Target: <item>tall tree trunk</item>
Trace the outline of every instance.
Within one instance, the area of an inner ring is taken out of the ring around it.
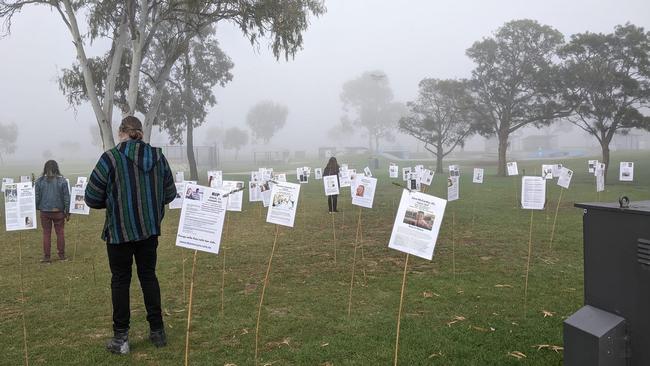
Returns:
[[[605,165],[605,170],[604,175],[605,183],[607,180],[608,173],[610,162],[610,152],[609,145],[610,141],[604,140],[602,140],[601,143],[602,157],[602,161]]]
[[[507,156],[508,140],[509,134],[507,130],[502,130],[497,134],[498,140],[498,167],[497,176],[506,176],[506,160]]]
[[[443,173],[443,150],[442,145],[437,145],[436,152],[436,173]]]
[[[76,18],[76,15],[70,0],[63,0],[65,12],[67,19],[64,16],[64,21],[70,30],[77,53],[77,58],[81,67],[84,78],[84,82],[89,100],[98,123],[103,146],[105,151],[115,146],[111,125],[111,120],[108,119],[103,110],[95,89],[94,78],[90,69]]]
[[[196,159],[194,154],[193,145],[194,147],[193,138],[193,119],[189,114],[191,113],[186,113],[187,117],[187,130],[186,143],[188,162],[190,170],[190,180],[198,181],[198,172]]]
[[[149,4],[147,0],[141,0],[140,3],[141,17],[140,22],[135,35],[132,35],[132,59],[129,78],[129,83],[127,100],[128,108],[127,115],[134,115],[137,107],[137,99],[139,91],[140,70],[142,63],[143,55],[145,51],[145,41],[146,37],[145,32],[149,14]]]

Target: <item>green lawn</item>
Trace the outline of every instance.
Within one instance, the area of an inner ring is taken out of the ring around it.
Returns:
[[[581,212],[573,203],[597,200],[594,178],[586,173],[586,159],[561,161],[575,172],[571,188],[563,193],[552,250],[548,244],[560,187],[549,181],[547,210],[534,212],[533,244],[527,308],[524,313],[524,279],[527,259],[530,212],[515,208],[520,178],[495,178],[493,165],[487,167],[484,185],[471,184],[472,164],[461,162],[461,200],[449,203],[432,262],[410,257],[402,316],[399,365],[560,365],[563,354],[537,345],[562,346],[562,321],[583,305]],[[260,365],[392,365],[397,315],[405,254],[387,248],[400,191],[387,176],[387,162],[382,162],[374,208],[362,210],[363,254],[359,251],[351,318],[346,317],[358,207],[351,206],[348,188],[339,198],[341,212],[335,216],[337,240],[335,245],[321,180],[303,185],[294,229],[281,227],[262,313],[260,340]],[[67,253],[73,260],[45,265],[38,263],[42,255],[41,230],[0,233],[0,333],[1,365],[21,365],[24,357],[20,293],[20,272],[24,276],[25,300],[24,305],[30,365],[179,365],[183,363],[192,251],[173,246],[180,210],[167,211],[160,240],[158,268],[169,346],[159,350],[150,345],[144,307],[137,278],[133,279],[132,295],[131,354],[123,356],[108,355],[103,345],[111,333],[110,275],[103,241],[99,237],[105,213],[92,210],[90,217],[76,216],[66,225]],[[200,252],[197,261],[190,347],[190,365],[253,365],[257,306],[276,227],[264,222],[265,212],[246,202],[242,213],[228,213],[229,224],[218,256]],[[601,201],[615,201],[622,193],[635,200],[650,199],[650,160],[646,154],[614,155],[606,192],[600,195]],[[617,183],[618,160],[636,161],[634,184]],[[428,193],[446,198],[446,179],[439,173]],[[539,174],[541,161],[519,162],[519,170]],[[249,180],[247,176],[229,176],[228,171],[247,171],[249,167],[224,168],[227,179]],[[11,168],[0,175],[20,176],[33,170]],[[62,163],[63,172],[79,172],[90,167],[67,167]],[[223,312],[221,290],[224,259],[225,277]],[[520,351],[527,356],[519,360],[508,353]],[[350,161],[359,171],[366,164]],[[22,245],[22,270],[19,264],[19,245]],[[452,212],[455,217],[452,251]]]

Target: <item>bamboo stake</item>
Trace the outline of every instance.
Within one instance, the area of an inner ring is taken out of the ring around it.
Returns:
[[[258,352],[259,332],[259,328],[262,308],[269,275],[271,268],[273,257],[275,251],[278,235],[279,229],[279,225],[276,225],[276,229],[275,236],[270,257],[269,258],[268,264],[263,284],[262,291],[258,308],[256,327],[255,336],[255,365],[259,364],[258,363]]]
[[[333,235],[334,253],[334,262],[336,265],[337,257],[337,241],[336,234],[335,221],[335,217],[334,213],[331,214],[332,218],[332,225]]]
[[[72,282],[74,275],[74,267],[76,255],[78,240],[79,242],[79,236],[78,225],[77,222],[75,225],[75,229],[76,233],[74,246],[72,259],[70,275],[69,280],[69,286],[67,300],[67,306],[69,307],[71,303]]]
[[[187,259],[186,258],[182,258],[182,275],[183,293],[183,303],[185,304],[187,300],[186,291],[185,264]]]
[[[552,249],[553,240],[554,238],[554,234],[556,226],[556,222],[560,205],[562,199],[562,195],[565,188],[561,187],[560,193],[557,204],[553,222],[550,240],[549,245],[549,249]]]
[[[526,317],[527,307],[527,294],[529,274],[530,268],[530,264],[532,249],[532,238],[533,218],[534,210],[531,210],[530,221],[529,235],[528,252],[527,263],[525,281],[524,305],[524,318]]]
[[[222,246],[222,253],[221,253],[223,258],[222,267],[222,271],[221,292],[221,315],[223,318],[224,314],[224,290],[225,286],[226,264],[226,255],[225,246],[226,245]],[[226,228],[224,237],[227,241],[229,230],[229,223],[230,215],[226,214]]]
[[[407,253],[405,261],[402,284],[401,287],[400,301],[398,313],[397,324],[396,339],[395,343],[394,366],[397,366],[398,362],[398,354],[399,340],[401,321],[401,317],[403,302],[405,285],[406,281],[407,267],[408,266],[409,254]]]
[[[456,279],[455,262],[455,211],[452,210],[452,271],[454,281]]]
[[[360,206],[359,211],[358,221],[355,240],[353,255],[353,259],[352,270],[350,285],[349,295],[348,310],[348,319],[350,318],[351,314],[352,295],[353,289],[355,272],[356,260],[357,247],[359,239],[361,217],[362,211]]]
[[[195,271],[197,256],[197,250],[194,251],[193,260],[191,274],[190,285],[189,298],[188,311],[186,332],[185,349],[185,361],[184,365],[188,366],[189,362],[189,344],[190,330],[192,310],[193,292]]]
[[[480,184],[474,184],[474,191],[473,198],[474,196],[472,211],[472,220],[471,227],[472,231],[474,229],[475,219],[475,213],[476,205],[478,190],[478,185]]]
[[[23,331],[24,355],[25,365],[28,366],[29,364],[28,346],[27,341],[27,333],[25,315],[25,308],[24,285],[23,274],[22,251],[22,234],[23,233],[19,232],[19,238],[18,242],[19,252],[19,272],[20,282],[21,304],[21,312]]]

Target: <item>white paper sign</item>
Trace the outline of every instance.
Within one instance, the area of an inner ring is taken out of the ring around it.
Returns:
[[[185,181],[184,177],[184,173],[183,171],[179,171],[178,173],[177,171],[175,178],[175,182],[178,183]]]
[[[473,173],[473,183],[481,184],[483,183],[484,173],[484,169],[482,168],[474,168]]]
[[[273,185],[271,192],[271,203],[268,210],[266,221],[270,223],[291,227],[293,227],[296,213],[300,189],[300,185],[287,182],[284,182]]]
[[[507,162],[507,175],[510,176],[515,176],[519,175],[518,170],[517,162]]]
[[[605,190],[605,175],[606,165],[603,163],[598,163],[596,166],[595,172],[596,178],[596,190],[597,192],[601,192]]]
[[[573,171],[565,167],[563,167],[560,172],[560,173],[557,184],[562,187],[566,189],[568,189],[570,185],[573,173]]]
[[[260,189],[263,206],[263,207],[267,207],[270,205],[271,195],[271,191],[274,184],[270,181],[266,181],[266,182],[261,184]]]
[[[187,184],[187,192],[184,198],[179,223],[176,241],[176,246],[218,254],[219,250],[227,203],[228,199],[222,196],[227,192],[223,190],[195,185],[196,184]]]
[[[90,209],[85,203],[84,197],[85,195],[85,184],[81,187],[76,186],[71,188],[70,201],[70,205],[69,210],[70,214],[76,214],[89,215]]]
[[[544,178],[535,176],[522,176],[521,201],[521,205],[523,209],[544,210],[545,200],[546,181]]]
[[[432,259],[435,246],[444,214],[447,201],[442,199],[419,192],[410,192],[404,189],[400,202],[389,243],[389,247],[397,250],[430,260]]]
[[[77,181],[75,185],[75,187],[79,188],[84,187],[87,183],[87,177],[79,176],[78,178],[77,176]]]
[[[179,183],[175,183],[176,189],[176,195],[173,201],[169,203],[169,209],[181,209],[182,207],[183,199],[185,194],[186,182],[183,182]]]
[[[426,185],[429,186],[430,186],[434,177],[435,172],[431,170],[427,169],[423,169],[421,172],[421,183]]]
[[[318,180],[322,179],[322,168],[315,168],[314,172],[315,174],[315,179]]]
[[[372,173],[369,167],[365,167],[364,170],[364,175],[368,177],[372,177]]]
[[[389,168],[389,177],[392,178],[398,178],[399,173],[399,169],[397,165],[393,163],[390,163]]]
[[[367,208],[372,208],[377,181],[377,179],[372,177],[364,176],[358,176],[356,180],[353,183],[351,191],[352,191],[352,204],[355,205]]]
[[[235,190],[239,190],[238,192],[232,193],[227,196],[227,211],[233,211],[240,212],[242,211],[243,197],[243,190],[241,190],[244,186],[244,182],[240,181],[223,181],[223,189],[226,193],[231,192]]]
[[[553,165],[553,169],[552,174],[554,179],[555,178],[559,177],[560,172],[563,166],[562,164],[555,164]]]
[[[634,173],[634,163],[632,162],[620,162],[619,180],[622,181],[633,181]]]
[[[588,172],[593,174],[595,173],[596,165],[598,164],[598,160],[588,160]]]
[[[23,183],[27,182],[31,182],[31,177],[29,176],[20,176],[20,182]]]
[[[223,175],[222,171],[209,171],[207,172],[208,178],[208,187],[214,188],[218,188],[222,186],[223,184]]]
[[[408,179],[409,174],[411,170],[410,166],[405,168],[402,168],[402,173],[403,181],[407,181]]]
[[[309,180],[310,172],[310,168],[306,167],[302,167],[304,168],[298,168],[296,169],[297,179],[301,184],[307,184]]]
[[[347,164],[344,170],[343,166],[340,168],[339,173],[339,181],[340,187],[350,187],[351,185],[351,181],[350,172],[347,168]]]
[[[542,167],[542,178],[544,178],[546,180],[551,180],[554,178],[553,173],[554,169],[554,165],[549,165],[543,164]]]
[[[5,187],[7,184],[11,184],[14,183],[14,179],[12,178],[2,178],[2,181],[1,192],[5,192]]]
[[[339,189],[338,180],[336,175],[331,175],[323,177],[323,181],[325,193],[326,196],[334,195],[338,195],[339,193]]]
[[[251,181],[250,180],[248,184],[249,186],[249,202],[258,202],[262,201],[261,193],[260,188],[261,183]]]
[[[447,200],[450,201],[454,201],[459,199],[459,176],[452,176],[448,177],[448,189]]]
[[[30,181],[20,183],[6,183],[4,192],[5,206],[5,213],[6,231],[10,231],[36,229],[37,225],[36,217],[35,196],[35,190]]]
[[[407,186],[412,190],[414,190],[419,191],[421,187],[419,175],[415,172],[409,172],[407,175]]]

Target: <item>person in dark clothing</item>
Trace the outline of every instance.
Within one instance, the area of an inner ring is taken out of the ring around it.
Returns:
[[[129,352],[128,333],[130,321],[130,296],[129,291],[131,280],[133,258],[136,263],[138,276],[143,294],[150,330],[149,340],[157,347],[166,346],[166,336],[162,317],[160,289],[155,270],[157,259],[158,237],[161,233],[161,222],[164,216],[164,206],[172,201],[176,196],[176,190],[172,173],[168,163],[161,150],[142,141],[143,135],[141,122],[135,117],[130,116],[123,119],[119,129],[120,142],[113,148],[103,153],[90,176],[85,193],[85,202],[89,207],[97,209],[106,208],[106,217],[101,239],[106,241],[109,264],[112,275],[111,281],[114,335],[107,345],[107,349],[112,353],[125,354]]]
[[[66,260],[65,253],[65,238],[64,231],[65,221],[68,221],[70,217],[69,209],[70,203],[70,195],[69,186],[65,178],[61,174],[57,162],[53,160],[48,160],[44,166],[42,176],[37,179],[35,183],[35,193],[36,209],[40,210],[41,224],[43,228],[43,249],[44,255],[41,263],[50,263],[51,247],[51,237],[52,227],[54,227],[57,239],[57,253],[60,260]],[[27,219],[26,217],[26,225],[28,224]]]
[[[335,157],[330,157],[329,161],[323,171],[323,176],[336,175],[337,177],[337,182],[339,179],[339,175],[340,167]],[[328,195],[328,203],[329,213],[338,212],[337,207],[337,201],[338,195]],[[340,187],[340,181],[339,184]]]

